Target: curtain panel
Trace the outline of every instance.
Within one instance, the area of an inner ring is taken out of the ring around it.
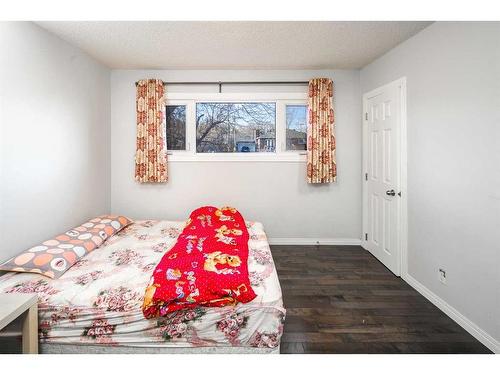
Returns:
[[[136,89],[137,133],[136,146],[135,169],[135,180],[142,183],[147,182],[167,182],[167,162],[164,115],[165,108],[164,85],[162,81],[158,79],[139,80]]]
[[[307,179],[308,183],[326,183],[335,182],[337,173],[336,168],[336,145],[334,131],[333,88],[333,84],[332,80],[325,78],[316,78],[309,81],[308,100],[308,113],[309,111],[307,130]]]

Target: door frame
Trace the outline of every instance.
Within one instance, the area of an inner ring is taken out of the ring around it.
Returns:
[[[362,147],[362,227],[361,245],[367,252],[367,242],[365,239],[365,233],[368,233],[368,217],[367,213],[368,203],[368,196],[367,185],[365,179],[365,174],[368,170],[368,157],[367,153],[368,147],[368,135],[367,126],[368,122],[365,115],[367,112],[367,102],[369,98],[378,95],[385,89],[396,87],[399,89],[400,124],[399,161],[400,161],[398,171],[400,178],[400,189],[401,193],[400,208],[398,213],[399,231],[399,245],[398,262],[399,268],[396,276],[406,276],[408,273],[407,248],[408,244],[408,221],[407,198],[407,100],[406,77],[402,77],[396,80],[363,94],[362,131],[363,142]]]

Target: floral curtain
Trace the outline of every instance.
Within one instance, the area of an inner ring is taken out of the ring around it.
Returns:
[[[309,183],[326,183],[335,182],[336,178],[336,164],[335,153],[336,147],[334,131],[333,88],[333,84],[332,80],[325,78],[316,78],[309,81],[308,106],[309,114],[308,118],[307,135],[307,179]]]
[[[167,164],[164,117],[164,85],[162,81],[158,79],[150,79],[148,80],[141,80],[137,83],[136,92],[137,128],[135,167],[135,180],[139,182],[167,182]]]

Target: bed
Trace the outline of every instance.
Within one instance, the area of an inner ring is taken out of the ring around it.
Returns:
[[[141,309],[145,289],[152,271],[163,256],[175,243],[184,226],[183,222],[145,220],[137,221],[106,240],[104,244],[81,259],[57,280],[39,274],[10,272],[0,277],[0,293],[37,293],[39,297],[39,318],[40,352],[45,353],[278,353],[285,315],[280,285],[263,226],[257,222],[246,222],[250,237],[248,263],[251,285],[258,297],[249,303],[223,307],[202,307],[191,310],[181,310],[160,318],[145,319]]]

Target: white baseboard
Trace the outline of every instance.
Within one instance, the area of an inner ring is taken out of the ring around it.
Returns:
[[[495,353],[500,353],[500,342],[496,340],[490,335],[483,330],[434,293],[427,288],[414,278],[407,273],[401,276],[405,281],[420,293],[468,332],[487,347]]]
[[[360,239],[352,238],[290,238],[268,238],[269,244],[274,245],[360,245],[361,241]]]

